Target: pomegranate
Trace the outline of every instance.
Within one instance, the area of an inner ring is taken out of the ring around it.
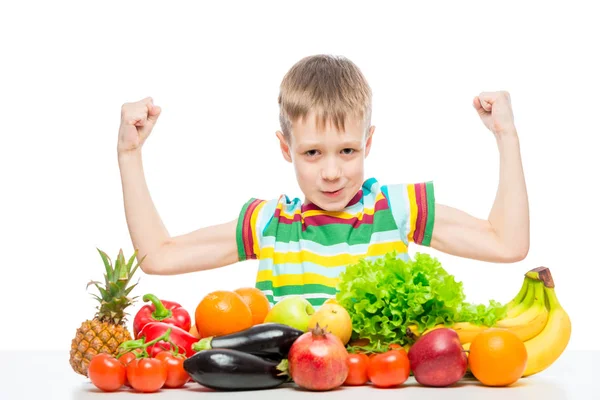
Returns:
[[[343,343],[338,337],[322,328],[317,323],[316,327],[297,338],[291,347],[288,354],[288,367],[289,375],[296,384],[302,388],[315,391],[324,391],[334,389],[342,385],[347,377],[349,369],[347,361],[349,355]]]

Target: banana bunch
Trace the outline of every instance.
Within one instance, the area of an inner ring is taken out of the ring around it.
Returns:
[[[528,355],[527,366],[523,375],[525,377],[541,372],[555,362],[564,351],[570,339],[571,333],[571,323],[570,318],[557,299],[553,280],[549,268],[541,267],[528,271],[525,275],[522,287],[517,295],[507,303],[507,314],[504,319],[497,321],[493,328],[505,329],[514,333],[524,342]],[[449,327],[457,332],[464,349],[468,350],[473,339],[480,333],[491,327],[487,326],[480,326],[465,322],[458,322]],[[444,327],[444,325],[438,325],[421,333],[417,332],[416,326],[410,328],[408,334],[414,337],[422,336],[432,330]]]

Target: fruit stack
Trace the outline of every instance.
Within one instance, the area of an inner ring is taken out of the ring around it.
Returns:
[[[570,339],[571,333],[571,320],[558,300],[553,279],[548,268],[540,267],[527,272],[520,291],[506,306],[506,318],[497,321],[492,327],[460,322],[449,327],[437,326],[418,335],[409,330],[408,335],[424,336],[439,329],[451,329],[464,350],[468,352],[469,367],[474,376],[485,384],[500,386],[514,383],[517,379],[541,372],[554,363],[564,351]],[[506,360],[506,363],[493,363],[494,358]]]
[[[487,386],[509,386],[523,378],[543,371],[555,362],[565,350],[570,338],[571,326],[569,317],[558,301],[552,277],[548,268],[536,268],[526,273],[521,290],[505,307],[506,315],[492,326],[461,322],[448,326],[439,325],[420,333],[414,328],[406,333],[414,342],[404,346],[393,343],[373,349],[368,342],[357,340],[349,341],[353,331],[351,318],[346,309],[332,299],[316,311],[307,300],[299,296],[288,297],[278,302],[266,315],[265,322],[254,327],[255,331],[238,332],[231,337],[213,338],[209,347],[204,338],[196,348],[199,352],[188,360],[187,370],[196,382],[220,390],[234,390],[270,388],[289,382],[305,389],[320,391],[333,389],[340,386],[371,385],[377,387],[399,387],[412,375],[422,386],[447,387],[460,381],[470,372],[478,381]],[[234,370],[224,371],[222,366],[216,365],[216,360],[225,360]],[[258,350],[266,348],[277,348],[277,353],[267,354]],[[246,374],[248,379],[227,379]],[[215,377],[225,373],[220,380]],[[209,348],[212,353],[203,353]],[[292,329],[285,331],[285,325]],[[244,372],[249,365],[254,366]]]
[[[192,316],[176,302],[159,299],[150,293],[142,297],[148,304],[137,313],[133,322],[133,339],[125,326],[125,310],[136,298],[129,295],[135,286],[129,283],[139,264],[134,267],[135,253],[127,262],[120,251],[114,266],[106,253],[99,251],[106,271],[104,288],[99,282],[92,282],[98,289],[98,311],[93,319],[82,324],[72,342],[70,363],[75,371],[88,377],[97,387],[106,392],[115,391],[127,386],[138,392],[155,392],[163,388],[179,388],[192,381],[215,390],[251,390],[276,388],[286,383],[309,390],[324,391],[346,386],[401,387],[411,375],[423,386],[446,387],[461,381],[469,371],[478,381],[487,386],[509,386],[523,378],[543,371],[555,362],[565,350],[571,336],[571,321],[558,300],[549,268],[536,268],[526,272],[520,292],[503,307],[504,315],[490,326],[463,321],[445,325],[440,324],[420,331],[417,324],[409,325],[404,336],[387,343],[372,343],[361,338],[361,328],[353,324],[353,310],[338,303],[343,294],[329,300],[316,310],[303,296],[288,296],[271,306],[265,295],[257,288],[241,288],[234,291],[217,290],[201,298]]]

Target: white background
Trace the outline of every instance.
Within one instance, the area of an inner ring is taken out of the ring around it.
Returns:
[[[463,283],[469,301],[508,300],[516,293],[527,270],[541,265],[551,267],[559,299],[573,319],[572,349],[600,349],[595,315],[599,273],[596,193],[598,164],[597,147],[599,104],[598,13],[584,3],[518,2],[447,2],[400,5],[395,2],[177,2],[91,2],[6,2],[0,10],[0,202],[1,290],[0,349],[68,349],[77,327],[94,313],[95,302],[85,288],[88,280],[102,280],[103,268],[96,246],[115,257],[121,247],[128,257],[133,251],[125,220],[116,149],[121,104],[151,95],[164,111],[143,152],[148,185],[161,216],[172,236],[233,219],[248,197],[273,198],[282,193],[301,198],[292,167],[281,158],[275,134],[278,127],[277,95],[282,76],[301,57],[322,52],[350,57],[366,74],[374,93],[373,123],[377,128],[366,174],[386,183],[435,180],[437,200],[485,219],[492,205],[498,183],[498,155],[495,141],[470,104],[480,91],[509,90],[520,137],[531,210],[531,249],[526,260],[513,264],[493,264],[456,258],[415,246],[410,250],[431,252]],[[248,261],[218,270],[172,277],[137,275],[141,282],[133,294],[151,293],[180,302],[191,311],[208,291],[254,285],[257,261]],[[129,310],[132,317],[142,304],[140,300]]]

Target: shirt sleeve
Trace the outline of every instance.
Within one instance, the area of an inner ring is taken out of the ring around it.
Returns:
[[[435,199],[433,182],[429,181],[420,183],[387,185],[382,187],[382,191],[387,199],[395,221],[399,229],[406,244],[410,242],[425,246],[430,246],[435,219]]]
[[[243,205],[239,215],[236,232],[236,237],[239,261],[251,259],[260,259],[260,252],[263,239],[263,232],[273,216],[277,204],[277,200],[270,200],[270,201],[252,198]]]

